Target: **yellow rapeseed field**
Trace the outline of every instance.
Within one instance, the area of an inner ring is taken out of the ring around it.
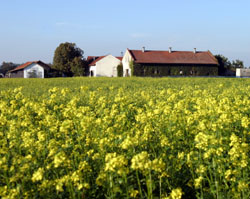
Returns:
[[[118,199],[125,198],[172,199],[190,198],[219,199],[229,198],[246,199],[250,198],[250,150],[250,79],[198,78],[61,78],[57,79],[0,79],[0,198],[5,199],[40,198],[77,198],[81,199],[98,198]]]

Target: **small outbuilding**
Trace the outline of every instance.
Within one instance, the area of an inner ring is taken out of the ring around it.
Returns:
[[[6,76],[10,78],[43,78],[47,77],[48,72],[50,69],[49,65],[46,64],[39,60],[40,61],[33,61],[27,62],[24,64],[18,66],[14,69],[8,72]]]
[[[250,79],[250,69],[248,68],[249,69],[244,68],[246,69],[242,68],[237,68],[236,71],[236,77],[249,77]]]
[[[102,76],[107,77],[117,77],[117,67],[120,63],[121,65],[122,57],[116,57],[112,55],[108,55],[106,56],[89,56],[87,59],[88,64],[89,68],[89,76],[94,77]]]

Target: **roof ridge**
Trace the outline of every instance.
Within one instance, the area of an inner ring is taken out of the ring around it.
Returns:
[[[30,61],[26,62],[23,64],[19,65],[15,68],[13,70],[7,71],[10,72],[20,70],[25,68],[31,65],[32,64],[36,63],[37,64],[44,65],[48,65],[46,64],[40,60],[36,61]]]
[[[145,52],[169,52],[169,50],[145,50]],[[170,52],[186,52],[193,53],[193,51],[183,50],[173,50]],[[142,51],[140,50],[128,49],[130,50],[128,51]],[[198,52],[206,53],[208,51],[195,51]]]
[[[216,61],[219,66],[219,63],[217,59],[215,57],[211,52],[209,49],[208,51],[207,51],[210,56],[211,57],[215,60],[213,61]]]

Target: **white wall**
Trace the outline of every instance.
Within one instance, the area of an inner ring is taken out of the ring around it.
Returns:
[[[129,65],[132,60],[132,58],[128,50],[127,49],[122,60],[123,68],[123,76],[126,76],[126,71],[128,71],[128,76],[131,76],[131,70]]]
[[[44,68],[40,66],[40,65],[36,63],[33,63],[24,69],[24,78],[29,78],[30,72],[35,71],[37,75],[38,78],[44,78]]]
[[[250,69],[246,69],[238,68],[236,70],[236,77],[250,77]]]
[[[89,72],[90,70],[89,75],[90,77],[91,75],[91,70],[93,73],[93,77],[96,77],[96,66],[90,66]]]
[[[117,66],[122,62],[119,59],[111,55],[107,55],[107,56],[101,59],[100,61],[96,62],[96,76],[100,76],[113,77],[117,77]]]

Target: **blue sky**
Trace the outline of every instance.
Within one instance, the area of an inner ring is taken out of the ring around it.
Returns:
[[[104,55],[108,54],[119,55],[121,51],[125,52],[126,48],[135,49],[140,49],[144,45],[146,49],[159,50],[167,50],[170,45],[175,50],[191,50],[195,47],[199,50],[209,50],[214,54],[222,54],[232,60],[239,59],[244,61],[245,66],[250,66],[250,0],[212,0],[208,1],[194,0],[125,0],[121,1],[109,0],[18,0],[0,0],[0,63],[4,61],[9,61],[20,63],[32,60],[41,60],[45,62],[52,62],[55,49],[61,42],[73,42],[85,52],[84,56],[93,55]]]

